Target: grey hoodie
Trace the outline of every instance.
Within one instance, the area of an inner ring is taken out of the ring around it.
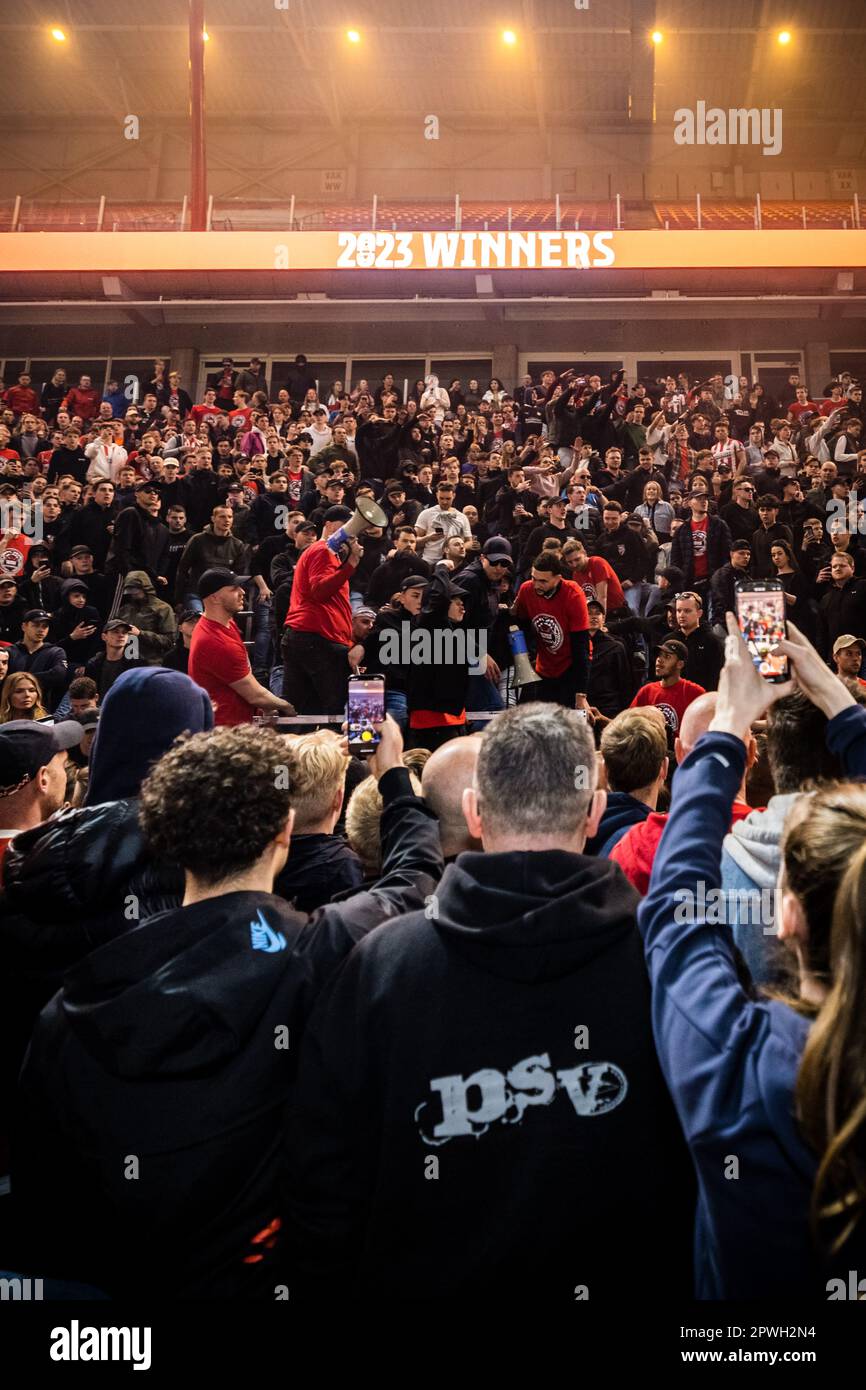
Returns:
[[[779,982],[784,951],[775,934],[775,901],[772,894],[776,887],[781,859],[781,844],[786,820],[792,806],[802,793],[774,795],[764,810],[755,810],[736,824],[723,841],[721,888],[726,894],[727,921],[733,928],[734,940],[745,959],[756,984],[771,984]],[[755,889],[762,894],[759,911],[753,909],[737,895]]]

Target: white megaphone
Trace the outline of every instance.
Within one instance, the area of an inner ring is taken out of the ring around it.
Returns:
[[[515,673],[515,684],[519,687],[538,682],[542,679],[533,669],[528,652],[525,636],[518,626],[512,625],[509,630],[509,641],[512,653]]]
[[[388,518],[376,502],[369,498],[363,497],[357,502],[354,516],[334,533],[325,544],[335,553],[349,540],[360,535],[371,527],[385,528],[388,524]]]

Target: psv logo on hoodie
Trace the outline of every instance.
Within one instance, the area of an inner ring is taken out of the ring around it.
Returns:
[[[430,1086],[437,1099],[424,1101],[416,1108],[415,1117],[423,1142],[431,1146],[441,1145],[456,1137],[467,1136],[479,1138],[495,1123],[520,1124],[530,1106],[548,1106],[556,1100],[558,1092],[564,1092],[578,1117],[591,1117],[605,1114],[621,1104],[628,1091],[627,1078],[620,1068],[609,1062],[587,1062],[574,1067],[553,1070],[549,1053],[524,1058],[505,1073],[492,1068],[483,1068],[465,1077],[459,1074],[431,1079]]]

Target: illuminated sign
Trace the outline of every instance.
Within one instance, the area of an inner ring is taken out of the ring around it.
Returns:
[[[777,231],[492,231],[333,231],[305,232],[69,232],[0,233],[0,273],[246,272],[362,270],[371,272],[553,270],[571,271],[778,268],[866,268],[866,232],[853,230]]]

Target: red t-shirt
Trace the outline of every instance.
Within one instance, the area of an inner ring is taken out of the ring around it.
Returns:
[[[246,433],[250,430],[252,409],[249,407],[234,409],[229,412],[229,419],[230,425],[234,428],[241,427],[242,433]]]
[[[562,580],[556,591],[547,597],[536,594],[531,581],[526,581],[519,589],[514,608],[518,620],[530,621],[537,637],[536,671],[541,677],[555,679],[563,675],[571,667],[572,655],[570,636],[572,632],[588,631],[589,625],[587,603],[582,587],[572,580]]]
[[[297,631],[317,634],[326,640],[350,648],[353,644],[352,615],[349,593],[349,579],[355,569],[342,563],[336,553],[329,549],[325,541],[318,541],[309,546],[301,555],[294,572],[290,605],[285,625]]]
[[[195,626],[190,646],[188,666],[190,678],[207,691],[213,701],[216,726],[232,726],[252,721],[255,712],[254,707],[231,689],[231,685],[250,673],[250,662],[240,633],[234,622],[224,625],[203,616]]]
[[[192,407],[191,414],[198,428],[203,422],[209,425],[217,425],[220,415],[225,414],[215,405],[209,405],[199,404]]]
[[[574,580],[582,589],[587,600],[598,600],[597,584],[607,581],[607,611],[612,611],[623,606],[625,602],[624,594],[619,580],[613,568],[604,558],[597,556],[589,556],[587,567],[582,571],[576,571]]]
[[[25,564],[30,548],[35,542],[30,538],[22,534],[9,538],[5,549],[0,554],[0,577],[10,578],[8,577],[19,578],[24,572]]]
[[[699,521],[691,520],[691,525],[693,548],[694,578],[695,582],[702,581],[708,577],[709,571],[707,552],[707,542],[709,518],[705,517]]]
[[[706,692],[703,687],[695,683],[681,678],[674,685],[666,687],[659,681],[648,683],[639,690],[631,703],[631,708],[653,706],[659,708],[663,714],[667,727],[674,735],[678,734],[684,712],[694,700]]]

